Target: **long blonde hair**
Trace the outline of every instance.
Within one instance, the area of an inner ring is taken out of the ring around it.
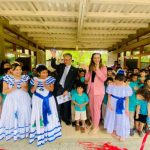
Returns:
[[[95,55],[99,55],[100,57],[99,68],[101,69],[103,66],[102,62],[101,55],[100,53],[93,53],[91,59],[89,67],[89,71],[92,72],[93,65],[94,67],[95,65],[95,64],[93,60],[93,59]]]

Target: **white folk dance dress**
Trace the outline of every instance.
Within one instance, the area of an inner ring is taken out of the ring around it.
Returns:
[[[17,89],[7,94],[3,105],[1,117],[0,122],[0,140],[4,138],[6,138],[6,140],[10,140],[12,138],[16,141],[17,139],[21,139],[25,138],[29,136],[30,123],[31,117],[31,99],[28,93],[28,92],[25,91],[21,89],[21,84],[23,83],[27,83],[29,79],[29,76],[25,75],[22,75],[20,80],[16,80],[13,76],[7,75],[6,75],[3,80],[8,84],[9,88],[12,88],[16,82],[17,86]]]
[[[36,90],[32,98],[32,112],[31,119],[30,138],[30,145],[36,138],[37,140],[37,146],[43,145],[46,141],[51,142],[53,141],[62,135],[61,130],[61,126],[59,120],[57,111],[56,104],[54,97],[50,92],[43,87],[43,82],[46,82],[47,85],[53,84],[55,81],[55,79],[54,78],[49,76],[47,79],[43,80],[36,77],[34,77],[30,82],[32,87],[34,85],[34,81],[36,80],[38,81],[38,85]]]
[[[126,109],[125,102],[126,97],[128,97],[132,95],[132,90],[129,85],[123,86],[118,86],[111,84],[111,86],[110,84],[106,90],[107,93],[111,95],[111,100],[110,98],[111,105],[113,109],[113,111],[108,108],[108,105],[106,111],[106,115],[104,125],[104,129],[105,127],[108,133],[113,133],[113,131],[116,131],[116,134],[121,137],[123,138],[127,138],[128,137],[130,133],[130,129],[129,116],[126,115],[125,110]]]

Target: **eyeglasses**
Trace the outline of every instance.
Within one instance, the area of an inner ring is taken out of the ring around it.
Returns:
[[[62,59],[65,61],[70,61],[72,59]]]

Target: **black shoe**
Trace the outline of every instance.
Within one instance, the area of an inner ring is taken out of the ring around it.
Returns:
[[[82,122],[80,120],[79,125],[82,126]]]
[[[133,136],[134,134],[134,129],[130,129],[130,136]]]
[[[138,133],[140,137],[143,137],[143,133],[144,132],[140,131]]]
[[[65,124],[69,126],[70,124],[71,126],[71,122],[69,121],[64,122],[67,123]]]
[[[91,126],[91,123],[89,119],[88,118],[85,122],[87,126]]]
[[[72,127],[75,127],[76,126],[76,122],[74,120],[72,123]]]
[[[149,132],[150,131],[150,127],[149,127],[145,129],[145,133]]]

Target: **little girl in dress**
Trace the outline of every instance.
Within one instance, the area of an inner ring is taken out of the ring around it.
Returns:
[[[115,79],[114,83],[108,85],[108,87],[106,90],[106,91],[108,94],[108,101],[106,111],[105,121],[104,124],[104,128],[106,128],[107,132],[115,136],[121,141],[122,141],[129,136],[130,132],[129,114],[128,101],[128,97],[132,95],[132,91],[131,87],[124,82],[125,79],[124,72],[123,70],[119,70],[115,78]]]

